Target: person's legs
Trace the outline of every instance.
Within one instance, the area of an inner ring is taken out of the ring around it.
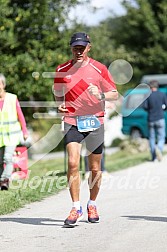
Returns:
[[[88,155],[85,155],[84,158],[85,172],[85,173],[89,173],[90,169],[89,168],[88,159]],[[105,170],[105,158],[104,149],[103,151],[101,161],[101,171],[104,172]]]
[[[67,176],[72,203],[72,210],[71,210],[69,215],[65,220],[64,222],[65,226],[76,225],[77,221],[81,220],[83,217],[82,208],[80,205],[80,200],[79,196],[80,192],[80,179],[79,168],[81,149],[81,143],[84,138],[84,136],[79,132],[78,131],[76,126],[74,126],[64,123],[65,129],[65,142],[68,155],[68,167]]]
[[[80,205],[80,183],[79,164],[80,160],[81,144],[74,142],[72,142],[67,144],[68,162],[68,169],[67,176],[69,187],[71,197],[72,201],[72,208],[68,217],[65,219],[64,224],[66,226],[71,226],[76,225],[77,221],[81,220],[83,217],[82,208]]]
[[[104,144],[104,125],[102,125],[99,129],[92,132],[87,136],[85,140],[86,142],[86,146],[90,154],[88,157],[89,162],[90,176],[88,180],[89,184],[90,194],[90,198],[88,202],[87,208],[88,214],[88,221],[92,223],[100,222],[99,221],[99,216],[97,212],[96,203],[96,199],[98,195],[100,187],[102,174],[101,167],[101,163],[102,155]]]
[[[161,161],[162,159],[162,155],[163,149],[165,142],[165,120],[163,119],[156,121],[156,125],[157,139],[157,143],[156,154],[158,161]]]
[[[155,136],[155,130],[154,126],[155,128],[154,122],[150,122],[149,125],[149,142],[150,148],[152,159],[152,161],[154,161],[156,157],[155,148],[155,139],[156,141]]]
[[[4,147],[0,147],[0,179],[3,172],[4,168],[4,161],[3,156],[4,158],[4,153],[5,147],[3,146]]]
[[[98,195],[100,187],[102,175],[101,166],[101,160],[102,154],[95,154],[91,153],[88,158],[89,158],[90,175],[88,180],[90,193],[90,198],[87,205],[88,218],[88,222],[94,223],[99,222],[99,217],[96,206],[96,199]]]
[[[66,225],[75,225],[77,221],[82,215],[82,208],[78,209],[80,205],[79,195],[80,191],[80,179],[79,168],[78,170],[79,165],[81,150],[81,144],[84,139],[86,143],[86,147],[91,154],[91,156],[89,159],[90,171],[92,172],[90,182],[90,199],[88,203],[88,220],[91,222],[97,222],[99,219],[99,217],[96,210],[96,206],[92,204],[94,204],[99,190],[101,178],[100,164],[101,160],[101,154],[103,149],[104,135],[104,126],[102,125],[99,129],[92,132],[86,132],[82,133],[78,131],[76,126],[70,126],[65,123],[65,141],[68,154],[68,172],[67,174],[70,192],[73,203],[73,207],[70,214],[67,218],[64,223]]]
[[[11,176],[13,171],[13,156],[16,146],[5,146],[4,155],[4,162],[6,165],[1,176],[1,180],[8,179],[10,179]]]
[[[8,190],[9,186],[9,182],[13,171],[13,156],[16,146],[5,146],[4,150],[3,161],[4,161],[5,167],[3,170],[2,175],[1,173],[0,184],[1,190]]]
[[[101,178],[101,163],[102,155],[104,144],[104,125],[100,125],[102,126],[98,129],[92,132],[85,138],[86,144],[86,146],[90,154],[89,153],[88,159],[88,163],[90,171],[89,188],[90,186],[90,200],[96,201],[95,200],[99,191],[100,184]]]
[[[157,129],[157,146],[158,148],[162,153],[165,142],[165,121],[166,120],[162,119],[158,121],[157,121],[156,125]]]
[[[101,181],[101,173],[102,175],[101,168],[101,162],[102,154],[95,154],[91,153],[88,157],[90,170],[89,185],[90,195],[90,199],[91,201],[95,201],[99,192]]]
[[[79,165],[80,160],[81,144],[74,142],[70,142],[72,143],[67,144],[68,162],[68,170],[67,175],[69,186],[70,194],[73,202],[79,201],[80,183]]]

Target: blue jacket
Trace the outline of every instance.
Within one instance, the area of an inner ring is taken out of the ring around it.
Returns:
[[[166,94],[163,93],[157,90],[158,91],[153,91],[150,95],[146,100],[144,103],[144,109],[148,111],[148,120],[149,122],[153,122],[164,118],[164,109],[167,109],[167,98]]]

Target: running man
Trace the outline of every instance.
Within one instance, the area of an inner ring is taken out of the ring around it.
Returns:
[[[94,223],[99,222],[99,216],[96,205],[96,199],[99,192],[101,179],[101,162],[104,140],[104,114],[105,100],[110,101],[118,100],[118,92],[111,76],[106,66],[88,56],[88,54],[91,48],[90,38],[85,32],[78,32],[73,34],[70,41],[70,45],[73,57],[73,58],[57,67],[54,82],[54,88],[55,98],[58,104],[58,109],[63,115],[65,138],[65,142],[68,155],[68,170],[67,175],[70,193],[72,201],[72,208],[69,215],[65,220],[64,224],[68,226],[74,225],[83,218],[82,208],[80,202],[80,184],[79,165],[82,142],[85,141],[87,150],[89,151],[88,159],[90,171],[89,183],[90,197],[87,204],[88,220],[89,222]]]

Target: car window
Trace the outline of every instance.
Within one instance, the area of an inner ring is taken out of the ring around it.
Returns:
[[[139,106],[138,105],[138,104],[142,104],[144,100],[144,98],[146,94],[132,94],[134,95],[130,95],[125,99],[127,99],[126,106],[127,109],[134,109]]]

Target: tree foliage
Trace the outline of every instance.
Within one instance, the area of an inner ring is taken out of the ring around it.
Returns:
[[[42,72],[53,72],[59,63],[67,60],[70,52],[69,49],[69,45],[70,29],[68,29],[68,24],[69,20],[68,15],[69,9],[73,6],[80,3],[79,1],[75,0],[65,1],[67,0],[40,0],[42,1],[34,0],[1,0],[0,17],[0,43],[1,63],[0,72],[4,73],[7,78],[7,89],[17,94],[21,100],[27,100],[31,99],[44,101],[53,99],[51,88],[54,79],[47,79],[42,77]],[[35,74],[35,78],[32,76],[33,72],[38,72],[39,76]]]
[[[123,4],[126,9],[127,13],[123,16],[117,19],[116,25],[112,35],[115,40],[119,46],[122,45],[125,47],[126,51],[132,55],[132,59],[131,62],[134,66],[137,72],[141,74],[142,73],[165,73],[167,66],[167,46],[166,42],[167,34],[167,17],[166,13],[167,9],[167,4],[166,0],[155,1],[153,0],[134,0],[133,5],[127,1],[123,1]],[[108,25],[111,25],[112,20],[109,20]]]

